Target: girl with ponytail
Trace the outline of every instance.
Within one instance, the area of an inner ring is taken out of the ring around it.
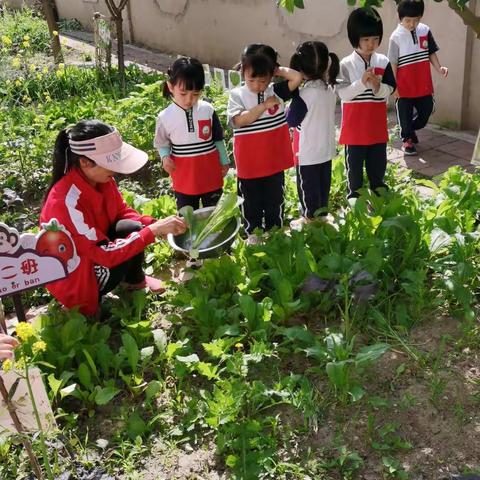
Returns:
[[[101,297],[122,282],[131,290],[147,288],[154,292],[163,292],[164,288],[159,280],[145,275],[143,269],[144,249],[158,237],[162,238],[169,233],[176,235],[184,232],[186,228],[184,221],[175,215],[161,220],[142,215],[126,205],[113,178],[116,173],[127,174],[135,172],[147,163],[148,157],[146,153],[124,142],[117,129],[97,120],[83,120],[70,128],[60,131],[55,142],[52,177],[41,212],[40,222],[53,231],[49,233],[48,253],[58,252],[58,257],[65,265],[68,275],[65,279],[48,284],[47,288],[58,301],[67,308],[78,307],[80,312],[86,315],[97,315]],[[69,243],[68,236],[74,244]]]
[[[300,89],[299,95],[294,97],[287,114],[287,121],[290,127],[294,128],[293,135],[293,146],[294,156],[297,173],[297,188],[303,216],[291,222],[291,228],[301,229],[303,225],[316,217],[324,222],[327,218],[327,211],[331,182],[332,160],[336,155],[335,130],[335,113],[336,99],[334,88],[339,70],[339,60],[336,54],[329,51],[324,43],[316,41],[307,41],[298,46],[290,61],[290,67],[298,71],[303,75],[304,83]]]

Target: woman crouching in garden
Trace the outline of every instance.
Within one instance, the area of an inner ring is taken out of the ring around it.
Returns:
[[[144,249],[158,237],[164,237],[169,233],[176,235],[184,232],[187,226],[179,216],[171,216],[161,220],[141,215],[125,203],[113,177],[115,173],[130,174],[144,166],[148,159],[147,154],[124,142],[116,129],[97,120],[82,120],[72,127],[61,131],[56,140],[54,152],[52,180],[45,197],[40,219],[41,224],[54,231],[43,253],[55,252],[57,257],[64,261],[69,273],[65,279],[48,284],[47,288],[56,299],[67,308],[78,307],[80,312],[86,315],[97,315],[100,298],[123,281],[130,290],[148,288],[156,293],[164,290],[161,282],[153,277],[146,276],[143,271]]]

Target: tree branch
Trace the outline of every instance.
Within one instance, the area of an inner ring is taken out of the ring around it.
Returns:
[[[472,29],[476,34],[480,40],[480,16],[478,16],[471,10],[467,6],[461,7],[457,2],[457,0],[447,0],[450,8],[456,12],[462,19],[464,24]]]

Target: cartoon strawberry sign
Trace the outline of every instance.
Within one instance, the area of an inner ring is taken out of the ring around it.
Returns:
[[[68,232],[56,219],[52,219],[48,224],[42,224],[42,229],[37,235],[29,233],[20,234],[16,229],[0,222],[0,297],[13,294],[64,278],[71,272],[75,270],[80,262],[73,241]]]

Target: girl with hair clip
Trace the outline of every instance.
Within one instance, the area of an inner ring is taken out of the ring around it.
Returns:
[[[251,44],[244,49],[239,67],[245,80],[245,84],[230,91],[227,112],[229,124],[233,127],[234,141],[234,153],[238,179],[237,186],[239,195],[243,197],[244,202],[241,206],[245,229],[248,236],[247,243],[252,244],[259,243],[260,239],[254,234],[254,230],[264,228],[268,230],[276,226],[281,227],[283,223],[284,183],[284,170],[293,166],[293,160],[288,127],[286,122],[284,102],[292,97],[292,94],[302,82],[302,75],[293,69],[279,66],[277,59],[278,55],[272,47],[262,44]],[[285,80],[272,85],[273,75],[281,77]]]
[[[326,221],[331,182],[332,160],[336,155],[335,126],[335,118],[336,96],[334,90],[339,69],[339,60],[336,54],[329,51],[324,43],[316,41],[307,41],[298,46],[290,61],[290,67],[300,72],[305,80],[298,96],[294,97],[287,112],[287,121],[290,127],[294,127],[293,140],[293,147],[297,176],[297,189],[302,211],[302,217],[290,223],[291,228],[298,229],[318,215],[319,219]]]
[[[66,278],[46,285],[48,289],[57,300],[68,308],[78,307],[80,312],[86,315],[97,315],[100,297],[110,291],[123,281],[130,290],[148,288],[154,292],[164,292],[164,287],[159,280],[145,275],[142,268],[144,249],[158,237],[164,238],[169,232],[175,235],[185,232],[186,228],[184,221],[175,215],[162,220],[141,215],[126,205],[113,178],[115,173],[128,174],[135,172],[147,163],[148,157],[146,153],[124,142],[116,129],[98,120],[82,120],[72,127],[61,131],[57,136],[54,151],[52,180],[45,197],[40,218],[40,223],[47,223],[54,219],[66,229],[73,242],[80,261],[70,271]],[[57,235],[57,240],[61,239],[64,235]]]
[[[168,78],[164,85],[163,96],[172,99],[172,103],[159,114],[157,119],[154,146],[159,152],[164,168],[172,177],[174,193],[178,210],[187,204],[198,210],[201,201],[203,207],[215,205],[222,194],[223,178],[229,170],[229,160],[224,143],[223,131],[218,117],[210,103],[199,99],[205,84],[203,65],[196,59],[183,57],[176,60],[168,71]]]
[[[363,167],[364,163],[372,192],[378,194],[380,188],[387,188],[384,179],[387,162],[386,148],[388,139],[387,120],[387,102],[389,97],[397,88],[392,68],[387,57],[376,52],[381,42],[383,34],[383,25],[379,13],[373,8],[362,7],[352,11],[347,22],[348,36],[354,51],[340,61],[340,72],[341,82],[336,88],[342,103],[342,122],[339,143],[345,145],[345,155],[348,180],[348,199],[357,198],[363,185]]]

